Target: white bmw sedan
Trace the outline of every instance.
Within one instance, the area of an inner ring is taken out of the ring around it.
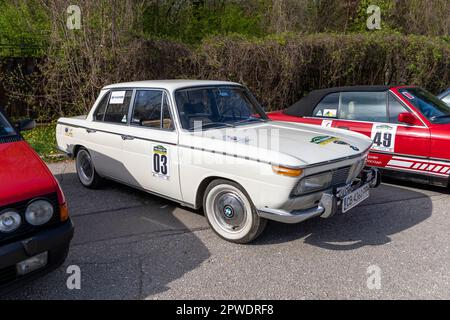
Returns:
[[[107,178],[178,202],[185,206],[203,209],[210,225],[217,234],[228,241],[243,243],[251,242],[263,231],[268,219],[288,223],[296,223],[315,217],[329,218],[337,212],[344,213],[369,197],[369,188],[377,186],[379,179],[376,171],[365,168],[366,158],[372,142],[368,137],[344,130],[301,124],[271,121],[248,89],[237,83],[218,81],[167,80],[123,83],[106,86],[101,91],[96,102],[87,116],[59,119],[56,131],[58,147],[76,160],[77,177],[86,188],[97,188]]]

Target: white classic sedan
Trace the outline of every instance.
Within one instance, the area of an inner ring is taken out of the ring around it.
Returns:
[[[256,238],[263,230],[268,219],[288,223],[295,223],[319,216],[327,219],[336,213],[350,210],[369,196],[369,188],[378,186],[379,180],[376,170],[364,168],[372,142],[368,137],[344,130],[301,124],[271,121],[248,89],[237,83],[218,81],[165,80],[122,83],[104,87],[88,116],[59,119],[56,130],[58,147],[76,160],[78,179],[87,188],[98,188],[105,179],[114,180],[178,202],[186,206],[203,209],[210,225],[217,234],[228,241],[246,243]]]

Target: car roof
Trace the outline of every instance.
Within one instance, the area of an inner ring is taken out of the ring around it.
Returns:
[[[108,85],[103,88],[105,90],[109,89],[122,88],[159,88],[166,89],[172,91],[182,88],[199,86],[224,85],[241,85],[238,83],[226,81],[204,80],[182,80],[174,79],[172,80],[153,80],[139,81],[119,83]]]
[[[289,107],[284,111],[285,114],[295,116],[311,116],[314,109],[321,100],[327,95],[332,93],[341,92],[382,92],[398,86],[392,85],[388,86],[384,85],[371,85],[369,86],[355,86],[335,87],[311,91],[308,95],[304,97]]]

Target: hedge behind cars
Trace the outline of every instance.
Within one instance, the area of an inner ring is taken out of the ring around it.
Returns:
[[[41,119],[47,121],[55,118],[86,113],[90,108],[101,87],[107,84],[124,81],[178,78],[231,80],[246,84],[269,111],[288,106],[313,89],[347,85],[408,84],[421,86],[435,93],[447,88],[450,82],[450,39],[443,37],[407,36],[396,34],[371,33],[343,35],[327,34],[287,34],[251,39],[240,36],[219,36],[206,39],[198,46],[194,47],[171,40],[144,40],[136,37],[113,49],[101,45],[93,32],[92,38],[87,34],[79,34],[78,37],[89,37],[53,47],[39,69],[41,73],[37,79],[35,74],[32,81],[23,82],[18,86],[14,84],[18,77],[3,78],[4,86],[16,97],[26,98],[30,106]],[[25,87],[28,82],[31,88]]]

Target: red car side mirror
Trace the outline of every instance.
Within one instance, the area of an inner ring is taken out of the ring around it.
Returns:
[[[404,112],[406,113],[400,113],[398,116],[398,121],[409,125],[419,125],[421,124],[416,117],[412,114],[408,112]]]

